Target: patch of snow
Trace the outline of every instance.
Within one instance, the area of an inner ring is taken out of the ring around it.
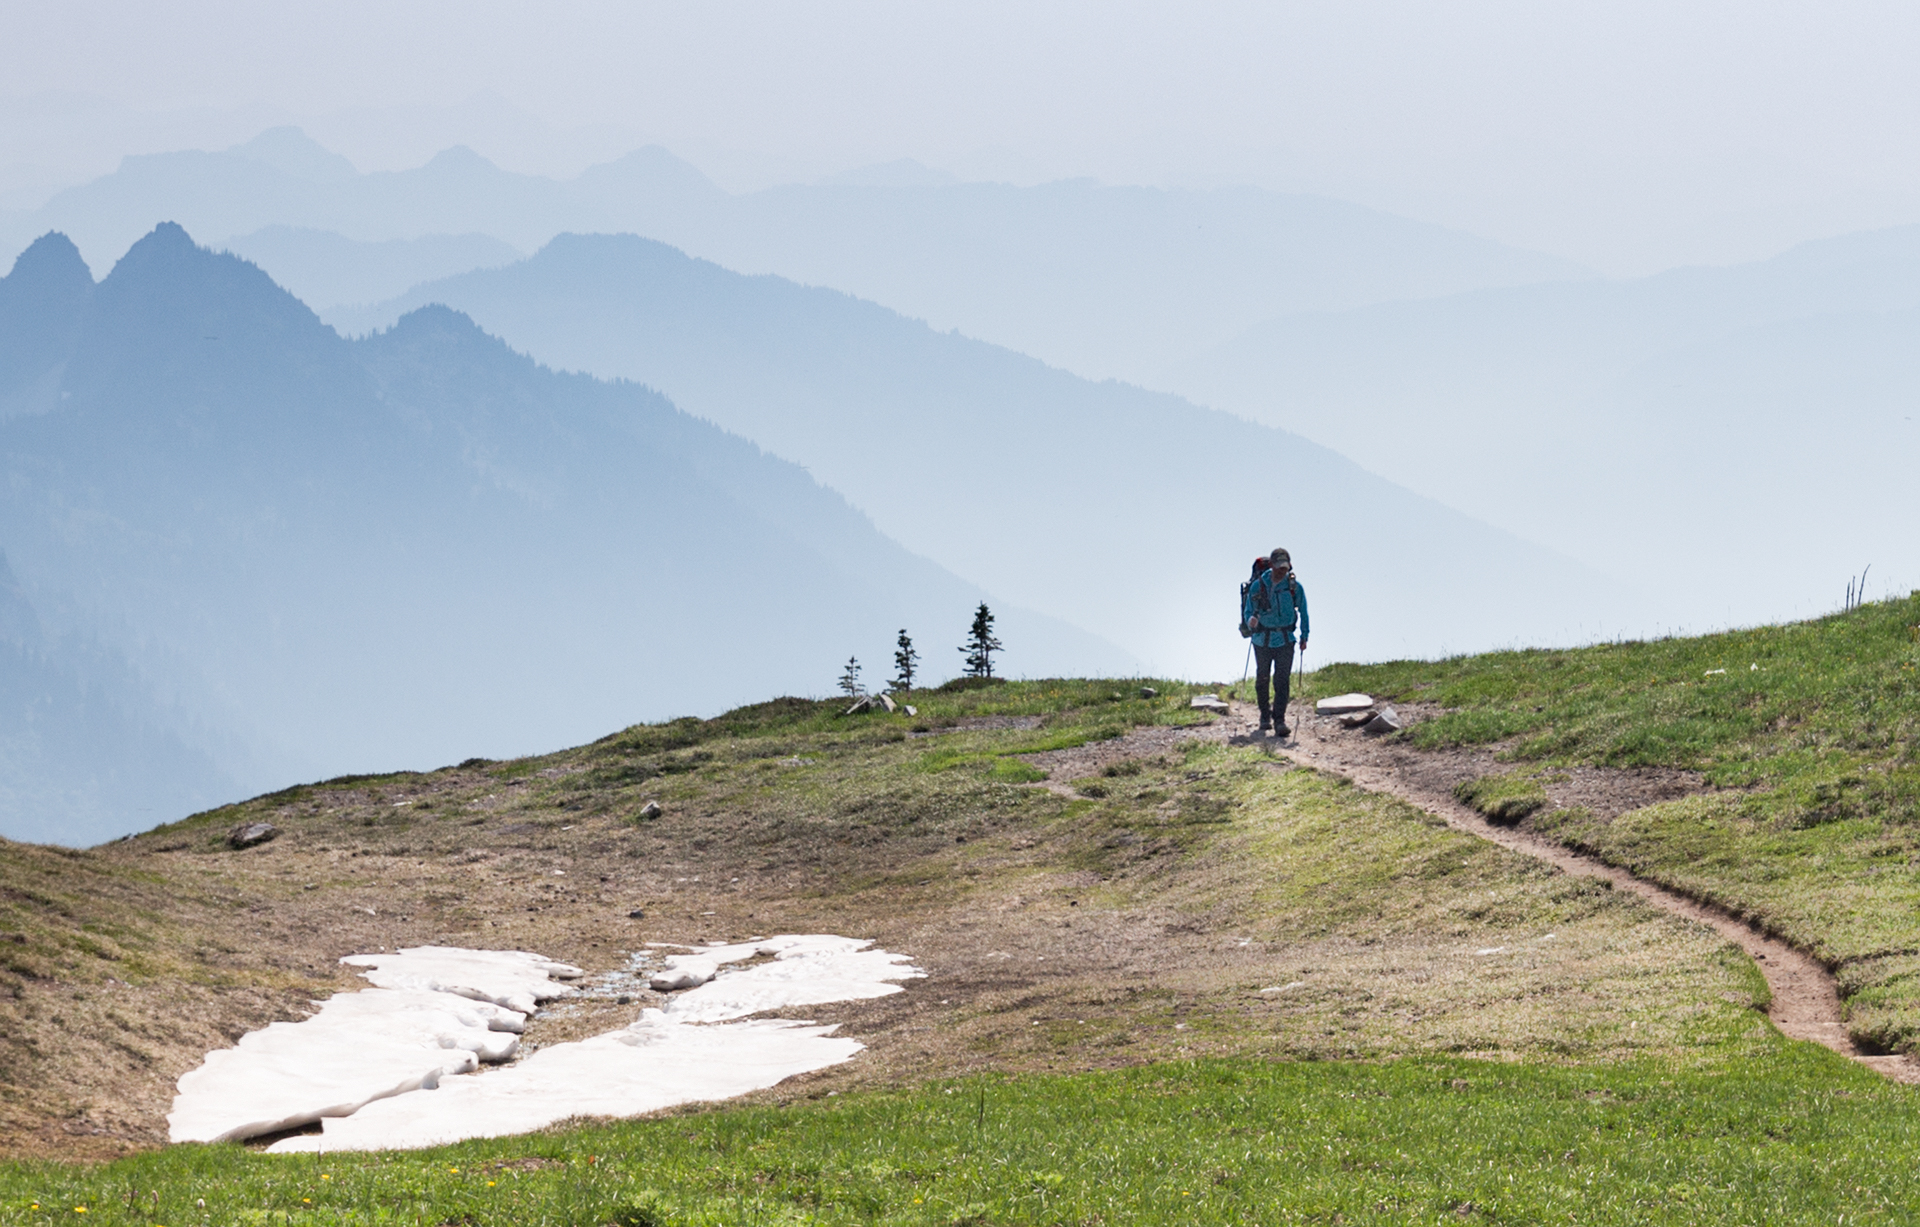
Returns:
[[[273,1153],[420,1148],[472,1138],[519,1134],[578,1116],[629,1117],[686,1103],[736,1097],[849,1059],[864,1046],[855,1040],[829,1035],[835,1028],[763,1019],[712,1026],[685,1025],[650,1009],[631,1027],[578,1042],[549,1045],[512,1067],[475,1077],[446,1079],[435,1091],[383,1099],[350,1116],[324,1121],[324,1134],[285,1138],[268,1149]]]
[[[784,935],[686,950],[665,960],[700,984],[624,1029],[574,1043],[555,1043],[506,1068],[461,1078],[515,1053],[518,1033],[538,1001],[577,992],[553,980],[581,977],[581,969],[533,953],[425,947],[345,958],[377,987],[335,996],[303,1023],[278,1023],[248,1035],[182,1078],[169,1122],[173,1141],[230,1140],[321,1122],[324,1133],[281,1139],[274,1152],[421,1147],[468,1138],[520,1133],[575,1116],[632,1116],[688,1102],[729,1098],[850,1059],[864,1045],[832,1034],[834,1027],[779,1020],[739,1020],[765,1010],[882,996],[903,991],[898,982],[925,975],[903,956],[872,948],[871,941],[826,935]],[[738,968],[729,965],[768,956],[768,961]]]
[[[664,970],[651,977],[651,986],[657,990],[691,989],[669,1003],[664,1013],[677,1021],[710,1023],[739,1018],[776,1009],[878,997],[903,991],[895,981],[921,977],[926,973],[905,964],[909,957],[871,948],[871,941],[827,935],[785,935],[757,941],[696,949],[694,953],[668,956]],[[723,970],[724,966],[764,955],[773,955],[773,960],[743,969]]]
[[[538,1001],[571,994],[572,988],[552,983],[554,979],[576,979],[584,974],[582,969],[527,952],[474,950],[451,947],[418,947],[401,949],[391,954],[347,956],[341,963],[368,970],[362,973],[375,987],[442,992],[501,1005],[524,1014],[532,1014]]]
[[[256,1136],[353,1113],[372,1101],[436,1085],[442,1077],[470,1072],[482,1061],[502,1061],[514,1055],[525,1016],[492,1003],[470,1001],[443,992],[372,989],[339,994],[320,1004],[317,1014],[301,1022],[278,1022],[243,1036],[236,1047],[210,1053],[202,1065],[182,1076],[168,1121],[171,1141],[217,1142]]]

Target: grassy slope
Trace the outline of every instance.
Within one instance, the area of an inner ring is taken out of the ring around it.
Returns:
[[[1169,745],[1054,792],[1025,782],[1055,763],[1046,753],[1190,718],[1182,686],[1149,701],[1121,683],[1078,681],[917,696],[922,716],[835,719],[831,705],[782,700],[712,720],[644,726],[547,758],[303,786],[76,856],[0,844],[0,880],[13,898],[49,856],[84,869],[54,935],[30,939],[44,961],[16,978],[0,1023],[26,1040],[6,1075],[24,1112],[65,1094],[55,1050],[77,1039],[72,1001],[102,994],[142,1029],[185,987],[208,996],[210,1026],[236,1027],[333,975],[323,960],[355,949],[439,939],[540,949],[601,971],[640,942],[807,928],[860,932],[916,954],[934,975],[900,995],[835,1014],[872,1047],[854,1064],[782,1087],[750,1106],[404,1155],[288,1160],[228,1146],[173,1148],[99,1167],[0,1166],[0,1223],[111,1222],[1111,1222],[1196,1221],[1534,1221],[1584,1206],[1580,1221],[1827,1221],[1914,1201],[1911,1165],[1883,1159],[1912,1151],[1912,1094],[1775,1034],[1751,1012],[1765,990],[1753,968],[1713,936],[1435,824],[1412,808],[1214,741]],[[554,1013],[529,1033],[551,1039],[619,1024],[642,1003]],[[218,839],[234,822],[258,816],[286,829],[273,844],[233,854]],[[163,1092],[178,1068],[119,1063]],[[113,927],[121,948],[95,954],[78,935]],[[170,1050],[176,1066],[212,1044],[191,1031]],[[971,727],[1008,715],[1038,718],[1037,728]],[[666,816],[635,822],[641,802],[658,797]],[[14,908],[36,925],[46,904]]]
[[[735,1108],[414,1153],[287,1158],[250,1155],[231,1147],[183,1147],[95,1169],[33,1164],[0,1169],[0,1222],[154,1224],[456,1223],[501,1225],[839,1223],[1477,1223],[1690,1224],[1905,1223],[1920,1193],[1910,1159],[1920,1135],[1914,1096],[1820,1049],[1780,1043],[1763,1055],[1678,1072],[1655,1062],[1575,1068],[1427,1059],[1380,1063],[1187,1062],[1089,1074],[951,1082],[773,1107]]]
[[[1920,595],[1814,621],[1695,638],[1607,645],[1572,651],[1520,651],[1441,661],[1328,667],[1310,679],[1316,695],[1351,689],[1444,705],[1447,713],[1414,729],[1416,742],[1429,747],[1501,743],[1516,765],[1594,764],[1691,768],[1702,772],[1715,790],[1601,822],[1577,810],[1538,815],[1534,826],[1640,874],[1721,904],[1808,949],[1835,968],[1848,999],[1850,1029],[1862,1043],[1908,1051],[1920,1040],[1920,672]]]

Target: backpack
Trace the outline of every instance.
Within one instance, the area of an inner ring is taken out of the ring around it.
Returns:
[[[1249,579],[1240,585],[1241,609],[1245,611],[1248,594],[1263,572],[1271,570],[1271,564],[1268,558],[1262,556],[1254,559]],[[1290,572],[1286,583],[1293,595],[1297,607],[1299,596],[1296,576]],[[1244,618],[1239,622],[1239,630],[1242,638],[1251,638],[1254,634],[1265,632],[1249,629]],[[1264,604],[1256,606],[1265,612]]]
[[[1252,563],[1249,579],[1239,586],[1240,610],[1245,611],[1249,590],[1258,580],[1262,573],[1270,569],[1271,564],[1267,556],[1257,556]],[[1256,632],[1248,628],[1243,617],[1238,624],[1241,638],[1250,638]]]

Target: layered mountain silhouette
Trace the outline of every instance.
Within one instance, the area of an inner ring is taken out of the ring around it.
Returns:
[[[1733,267],[1683,269],[1635,281],[1534,286],[1279,319],[1165,374],[1163,382],[1210,404],[1313,436],[1383,474],[1492,522],[1526,532],[1665,595],[1675,619],[1701,626],[1803,617],[1834,607],[1865,564],[1900,593],[1920,583],[1920,547],[1907,497],[1920,452],[1920,226],[1808,243],[1771,260]]]
[[[220,246],[269,271],[275,282],[315,309],[337,304],[373,302],[396,296],[418,283],[466,271],[512,263],[524,254],[505,242],[483,234],[439,235],[359,243],[329,231],[274,225],[224,241]]]
[[[166,223],[135,244],[96,287],[72,244],[53,234],[29,248],[0,288],[8,349],[0,381],[10,412],[0,424],[0,542],[41,616],[123,658],[155,709],[173,713],[180,762],[207,763],[246,790],[333,773],[515,754],[584,740],[635,720],[709,711],[776,693],[825,691],[850,653],[859,653],[875,682],[900,626],[918,637],[933,679],[951,675],[975,603],[994,600],[1011,669],[1126,673],[1127,654],[1059,621],[1028,614],[900,547],[803,470],[682,411],[649,388],[545,370],[444,306],[415,311],[379,335],[348,342],[247,261],[197,247],[181,227]],[[69,814],[66,842],[82,842],[165,819],[95,811]],[[48,820],[38,811],[0,816],[0,833],[45,835]],[[32,764],[0,788],[27,789]]]
[[[927,174],[869,174],[735,195],[661,148],[645,148],[565,182],[507,173],[466,148],[450,148],[412,171],[362,174],[294,129],[275,129],[229,151],[129,156],[116,173],[60,193],[37,212],[0,220],[0,241],[17,247],[52,228],[69,233],[97,266],[121,252],[158,217],[174,217],[199,236],[248,255],[317,307],[384,300],[413,252],[379,243],[482,234],[529,251],[564,231],[633,232],[662,240],[730,268],[829,285],[1094,377],[1142,378],[1278,313],[1319,310],[1580,276],[1584,271],[1566,261],[1336,200],[1242,188],[1171,190],[1070,181],[1034,186],[946,182]],[[313,246],[248,238],[268,226],[324,231],[361,246],[351,258],[317,259]]]
[[[551,365],[648,382],[685,408],[796,460],[872,515],[883,532],[1015,601],[1098,631],[1161,671],[1219,677],[1241,666],[1234,593],[1253,553],[1287,545],[1311,588],[1318,649],[1334,658],[1420,655],[1516,642],[1558,642],[1611,632],[1625,592],[1555,555],[1375,477],[1339,455],[1294,435],[1117,382],[1093,383],[1002,348],[939,331],[870,302],[769,276],[745,277],[655,242],[630,236],[562,236],[526,262],[431,283],[378,310],[335,315],[349,331],[375,328],[426,303],[447,303]]]

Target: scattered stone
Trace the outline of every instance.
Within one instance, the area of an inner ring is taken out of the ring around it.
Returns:
[[[1370,695],[1359,693],[1350,693],[1319,700],[1315,706],[1317,713],[1323,715],[1342,715],[1367,709],[1373,707],[1374,701]]]
[[[645,919],[646,914],[643,909],[633,909],[627,915],[628,919]]]
[[[910,717],[917,716],[917,709],[912,705],[904,705],[903,710]]]
[[[649,987],[655,991],[662,992],[679,991],[700,986],[712,979],[717,970],[700,967],[670,968],[654,974],[649,981]]]
[[[242,849],[255,846],[273,839],[280,833],[278,828],[270,823],[261,821],[239,823],[229,831],[226,837],[226,842],[232,849]]]
[[[1377,735],[1401,731],[1405,726],[1404,722],[1393,707],[1390,705],[1383,708],[1369,721],[1362,728],[1364,732]]]
[[[1230,710],[1230,705],[1216,696],[1212,695],[1198,695],[1190,699],[1190,708],[1206,711],[1217,714],[1227,714]]]
[[[1375,718],[1375,713],[1369,709],[1360,712],[1342,716],[1340,722],[1343,728],[1350,729],[1360,728],[1368,724]]]
[[[898,708],[894,700],[887,694],[883,692],[871,697],[873,701],[882,706],[890,713],[896,712]]]
[[[663,808],[657,800],[648,800],[638,812],[637,817],[642,820],[653,820],[659,818],[663,812]]]
[[[1158,696],[1158,691],[1153,687],[1143,685],[1140,689],[1140,697],[1144,699],[1150,699]]]

